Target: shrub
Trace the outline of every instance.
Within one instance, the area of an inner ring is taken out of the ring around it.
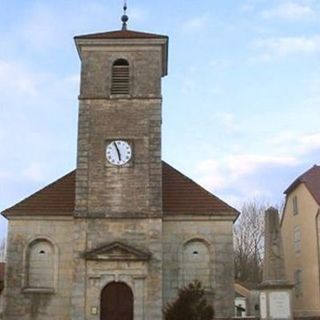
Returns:
[[[213,307],[209,305],[205,297],[205,292],[200,281],[195,280],[195,281],[180,289],[179,290],[177,299],[173,302],[167,304],[164,310],[165,320],[212,320],[214,316],[214,312]]]

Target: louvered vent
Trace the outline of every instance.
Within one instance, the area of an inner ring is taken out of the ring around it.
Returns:
[[[129,64],[126,60],[122,59],[119,59],[114,62],[112,69],[112,79],[111,94],[129,94]]]

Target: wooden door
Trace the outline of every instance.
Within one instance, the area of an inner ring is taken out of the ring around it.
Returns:
[[[100,320],[133,320],[133,295],[131,289],[126,284],[119,282],[111,282],[102,290],[101,297],[101,308],[100,306],[101,313]]]

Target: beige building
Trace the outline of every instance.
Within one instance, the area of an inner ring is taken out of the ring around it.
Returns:
[[[294,314],[298,316],[320,316],[320,211],[320,166],[315,165],[310,169],[296,179],[288,188],[285,192],[286,196],[285,206],[281,224],[281,230],[283,237],[287,278],[295,285],[293,293],[293,306]]]
[[[161,320],[163,306],[176,297],[177,289],[196,279],[201,280],[206,290],[208,299],[214,306],[217,317],[231,317],[234,311],[233,262],[233,223],[238,215],[237,211],[161,160],[161,117],[162,109],[161,78],[167,74],[168,36],[126,30],[125,23],[122,30],[75,37],[76,46],[81,60],[81,83],[79,101],[77,169],[3,212],[9,223],[5,289],[4,320],[106,320]]]

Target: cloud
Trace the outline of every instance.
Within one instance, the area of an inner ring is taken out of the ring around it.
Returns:
[[[265,166],[272,166],[293,165],[297,164],[297,159],[291,156],[271,156],[267,155],[247,154],[236,155],[231,157],[228,161],[228,166],[231,171],[235,177],[238,177],[246,174],[250,174],[255,171]]]
[[[254,154],[232,154],[219,160],[208,159],[197,164],[197,171],[203,176],[199,179],[207,188],[224,188],[230,186],[235,181],[243,178],[244,176],[253,174],[265,167],[280,166],[294,166],[299,162],[294,156],[274,156]]]
[[[214,158],[208,158],[197,163],[195,169],[195,180],[199,182],[204,187],[216,194],[226,201],[235,206],[244,201],[250,200],[255,197],[269,199],[273,201],[280,202],[283,191],[290,182],[298,175],[319,160],[320,144],[320,132],[311,133],[302,135],[292,132],[282,132],[265,143],[265,148],[270,154],[233,152],[225,156],[218,156]]]
[[[45,165],[41,163],[32,163],[24,170],[23,174],[26,178],[34,182],[46,182],[48,179],[48,177],[46,173],[47,169]]]
[[[285,131],[272,138],[270,141],[270,145],[271,145],[273,149],[281,150],[293,156],[301,158],[301,157],[306,155],[316,150],[320,150],[320,132],[311,133],[307,134],[300,134],[292,132],[287,132]]]
[[[0,170],[0,179],[8,179],[13,177],[13,173],[9,171]]]
[[[37,95],[38,91],[39,78],[36,77],[33,73],[23,66],[15,62],[0,60],[0,87],[2,92],[6,92],[11,91],[17,94],[22,94],[28,96],[33,96]]]
[[[130,20],[135,22],[135,23],[139,22],[140,23],[145,21],[149,14],[146,10],[141,8],[135,7],[134,7],[130,9],[129,16],[129,22],[130,24]]]
[[[311,37],[286,37],[270,38],[258,39],[253,43],[253,47],[261,51],[258,57],[258,60],[270,60],[274,58],[282,58],[290,55],[299,54],[312,54],[316,53],[320,51],[320,35],[316,35]]]
[[[232,63],[231,60],[227,59],[225,59],[219,58],[221,59],[213,59],[209,61],[209,66],[215,69],[223,69],[227,68],[232,67]]]
[[[216,194],[234,206],[236,206],[244,202],[257,198],[272,199],[279,202],[282,195],[282,189],[284,188],[283,181],[279,182],[279,177],[283,177],[287,171],[295,168],[298,164],[298,159],[292,156],[273,156],[258,154],[247,154],[232,154],[226,157],[214,159],[209,159],[199,162],[196,166],[196,179],[202,186]]]
[[[288,20],[301,20],[313,18],[317,15],[316,14],[312,7],[308,5],[296,3],[294,2],[284,2],[286,3],[281,3],[276,7],[269,10],[266,10],[261,13],[261,16],[268,19],[275,18],[283,19]]]
[[[228,178],[227,180],[225,175],[224,168],[218,160],[210,159],[199,162],[196,167],[197,172],[200,174],[200,179],[197,180],[201,183],[199,184],[201,184],[209,189],[216,188],[221,188],[225,187],[228,183]]]
[[[198,17],[194,17],[186,21],[182,26],[185,31],[197,31],[207,27],[210,21],[209,20],[208,16],[196,16]]]
[[[225,129],[229,132],[234,132],[237,127],[236,123],[235,116],[233,113],[225,112],[221,113],[217,116],[220,118],[220,121]]]

